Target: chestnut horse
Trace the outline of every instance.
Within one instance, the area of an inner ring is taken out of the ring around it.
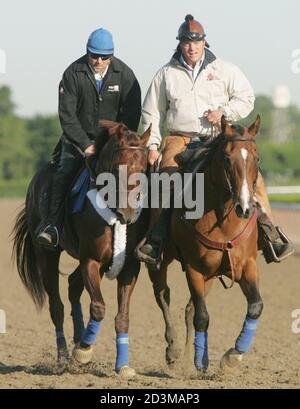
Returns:
[[[208,350],[207,335],[209,320],[205,299],[215,279],[223,275],[231,278],[232,283],[237,282],[245,295],[248,305],[247,313],[242,330],[236,341],[235,347],[226,352],[221,361],[221,367],[225,370],[238,365],[241,361],[244,353],[249,350],[263,307],[259,289],[259,281],[256,261],[258,232],[257,225],[257,203],[255,193],[255,185],[258,173],[259,154],[256,145],[255,138],[260,126],[260,116],[249,129],[236,125],[230,126],[223,117],[221,123],[221,130],[210,162],[204,172],[204,213],[201,219],[193,220],[185,219],[185,209],[175,209],[172,214],[170,230],[170,240],[165,250],[159,272],[154,272],[148,267],[157,302],[163,313],[166,326],[165,336],[167,341],[166,358],[168,363],[174,363],[179,356],[176,335],[169,312],[170,292],[167,282],[167,272],[168,266],[174,258],[181,262],[185,271],[191,298],[186,308],[186,318],[187,334],[185,354],[185,361],[187,361],[192,338],[192,325],[195,331],[194,346],[194,363],[197,371],[205,371],[208,366]]]
[[[36,174],[31,183],[28,190],[25,207],[20,213],[15,224],[14,254],[17,264],[19,275],[37,306],[41,308],[48,294],[50,314],[56,331],[57,350],[59,359],[68,357],[67,345],[63,330],[64,309],[59,292],[59,259],[63,249],[80,261],[79,266],[69,278],[69,299],[71,303],[74,328],[74,344],[73,357],[82,364],[91,360],[93,347],[105,313],[105,305],[100,286],[103,275],[108,270],[112,260],[116,230],[97,213],[97,209],[90,200],[86,200],[82,213],[67,216],[58,251],[51,251],[39,246],[35,239],[35,231],[40,222],[43,198],[46,196],[51,176],[51,165]],[[130,298],[135,286],[140,269],[140,263],[134,256],[134,248],[144,235],[148,224],[148,215],[144,210],[141,214],[139,207],[130,206],[128,199],[127,207],[117,204],[113,212],[108,208],[108,216],[113,215],[119,225],[127,226],[126,257],[117,278],[117,286],[118,310],[115,321],[117,355],[115,368],[118,373],[125,376],[134,376],[134,369],[129,367],[128,354],[128,335]],[[100,125],[104,131],[96,144],[96,152],[93,156],[96,161],[95,176],[105,173],[116,174],[120,165],[126,165],[128,178],[135,173],[145,173],[147,168],[147,151],[146,146],[150,133],[150,127],[141,137],[131,131],[124,125],[108,121],[100,121]],[[85,330],[83,320],[80,299],[84,286],[90,294],[90,318]],[[131,185],[125,193],[127,197],[134,192],[135,185]],[[103,148],[103,140],[107,141]],[[92,190],[97,195],[97,189]]]

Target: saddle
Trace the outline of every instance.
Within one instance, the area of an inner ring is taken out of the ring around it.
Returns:
[[[176,155],[174,158],[176,162],[183,171],[187,173],[193,173],[200,172],[205,170],[209,164],[212,158],[216,148],[219,142],[219,137],[215,138],[216,139],[205,141],[193,141],[193,140],[189,143],[184,151]]]

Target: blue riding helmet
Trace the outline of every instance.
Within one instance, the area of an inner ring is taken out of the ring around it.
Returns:
[[[114,53],[114,45],[112,35],[109,31],[103,28],[100,28],[91,33],[88,39],[87,46],[87,52],[90,53],[102,55],[110,55]]]

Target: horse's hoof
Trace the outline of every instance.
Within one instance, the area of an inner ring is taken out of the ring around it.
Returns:
[[[91,360],[93,353],[93,345],[91,345],[87,348],[81,348],[78,344],[73,350],[72,355],[73,359],[80,363],[85,364],[91,361]]]
[[[195,368],[197,370],[191,373],[195,374],[196,379],[203,380],[207,379],[208,375],[208,368],[203,368],[199,369]]]
[[[171,368],[175,366],[177,363],[180,357],[180,350],[172,345],[170,348],[169,345],[166,349],[166,361],[167,365]]]
[[[233,348],[231,348],[224,354],[220,362],[220,366],[223,371],[226,372],[230,372],[234,370],[241,363],[244,355]]]
[[[118,375],[122,378],[126,379],[130,379],[136,376],[136,373],[134,369],[126,365],[122,367],[121,367],[119,371],[118,370]]]
[[[64,350],[59,350],[58,353],[57,360],[59,364],[67,364],[69,360],[69,354],[67,349],[62,349]]]

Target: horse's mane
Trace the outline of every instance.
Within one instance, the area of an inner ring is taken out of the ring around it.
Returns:
[[[115,135],[109,135],[109,130],[105,127],[99,126],[96,131],[96,135],[95,142],[96,153],[99,153],[103,148],[109,140],[109,139],[113,137]],[[122,133],[125,137],[126,145],[129,146],[139,146],[140,142],[140,136],[134,132],[128,129],[126,125],[122,124],[123,128]]]
[[[139,135],[132,131],[128,130],[127,134],[126,135],[126,145],[129,146],[138,146],[140,145],[140,141],[141,139]]]
[[[102,149],[109,139],[109,134],[107,128],[103,127],[98,127],[96,131],[95,144],[96,154],[98,154]]]
[[[238,124],[234,124],[230,126],[232,127],[230,128],[232,128],[241,136],[243,136],[245,132],[245,128]]]

